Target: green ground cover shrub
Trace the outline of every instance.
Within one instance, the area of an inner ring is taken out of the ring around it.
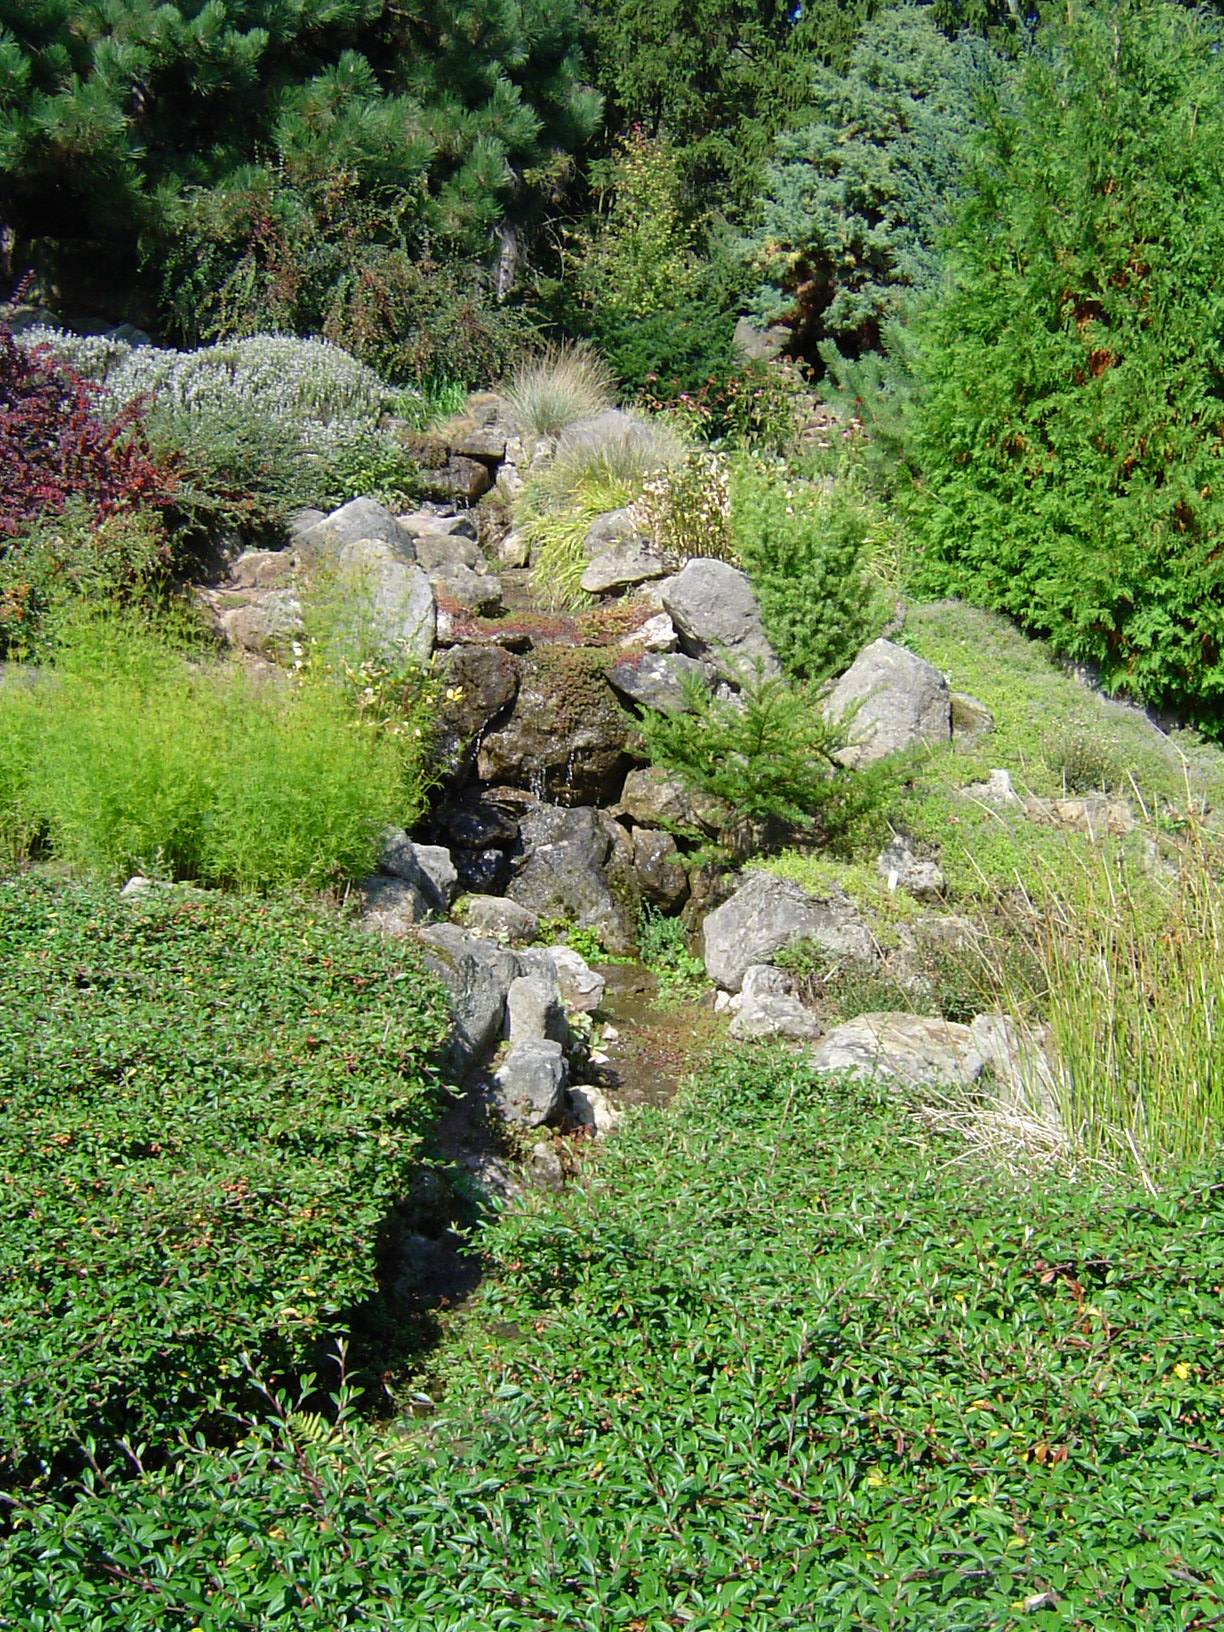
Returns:
[[[424,737],[389,733],[379,720],[357,718],[339,689],[321,680],[261,687],[237,666],[187,658],[155,627],[105,614],[72,621],[38,683],[0,688],[0,734],[11,740],[3,820],[10,849],[36,832],[42,848],[74,869],[118,879],[135,872],[257,890],[300,884],[320,888],[360,876],[372,868],[382,826],[412,820],[418,807],[428,746]]]
[[[305,903],[248,902],[169,889],[129,902],[112,890],[29,876],[0,883],[0,1214],[0,1445],[0,1478],[7,1482],[27,1458],[48,1459],[85,1435],[112,1443],[119,1432],[153,1445],[199,1423],[244,1393],[246,1361],[276,1370],[304,1366],[345,1309],[375,1292],[378,1225],[406,1191],[437,1101],[434,1055],[444,1035],[446,1009],[440,992],[412,960]]]
[[[883,627],[887,602],[868,570],[881,521],[870,505],[842,484],[827,490],[791,477],[785,470],[745,464],[735,470],[731,486],[731,540],[736,555],[753,582],[768,636],[787,673],[800,680],[820,680],[849,666],[855,654]]]
[[[915,481],[908,500],[921,550],[923,592],[954,593],[1008,613],[1063,652],[1096,667],[1107,687],[1170,708],[1211,735],[1219,735],[1224,681],[1224,607],[1218,566],[1224,498],[1218,478],[1222,388],[1214,357],[1222,320],[1217,270],[1224,253],[1224,66],[1218,15],[1144,0],[1085,7],[1043,34],[1014,91],[982,137],[949,255],[949,284],[916,328],[919,394],[905,454]]]
[[[656,977],[661,995],[665,998],[693,998],[709,987],[709,982],[702,959],[689,950],[685,925],[679,917],[669,916],[649,904],[644,904],[639,914],[637,939],[640,960]]]
[[[104,1615],[133,1632],[158,1632],[179,1615],[207,1632],[243,1625],[253,1632],[457,1632],[641,1626],[851,1632],[867,1627],[1187,1629],[1218,1614],[1221,1532],[1215,1473],[1224,1445],[1218,1403],[1224,1193],[1218,1185],[1176,1184],[1161,1198],[1067,1186],[1052,1175],[1030,1188],[964,1165],[964,1148],[876,1089],[820,1082],[792,1055],[742,1047],[688,1084],[670,1111],[636,1113],[580,1185],[512,1211],[483,1240],[494,1270],[472,1314],[438,1356],[431,1392],[448,1388],[439,1413],[378,1439],[351,1417],[332,1428],[286,1406],[224,1456],[191,1449],[174,1471],[92,1486],[69,1512],[51,1503],[21,1512],[0,1556],[5,1611],[28,1632],[92,1632]]]

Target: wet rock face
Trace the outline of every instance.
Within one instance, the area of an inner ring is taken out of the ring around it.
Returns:
[[[717,675],[711,666],[678,653],[643,653],[622,660],[608,670],[608,682],[621,694],[643,707],[666,713],[683,712],[688,705],[684,686],[695,682],[707,690],[712,688]]]
[[[599,657],[590,651],[558,647],[523,659],[517,697],[509,721],[482,741],[476,766],[482,782],[517,785],[555,803],[575,806],[609,803],[615,799],[629,762],[626,751],[628,721],[598,667]]]
[[[637,896],[627,835],[602,811],[589,807],[566,808],[542,805],[525,816],[520,827],[520,852],[516,863],[517,872],[507,890],[508,897],[544,919],[562,918],[596,932],[608,950],[621,955],[634,952],[636,939]]]
[[[455,748],[476,738],[517,695],[520,673],[516,659],[498,646],[455,646],[440,658],[438,669],[442,692],[439,711],[445,735]]]

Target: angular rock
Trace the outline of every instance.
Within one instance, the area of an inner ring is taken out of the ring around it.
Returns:
[[[618,791],[627,761],[626,747],[629,723],[602,675],[583,665],[584,655],[550,655],[545,659],[532,655],[521,663],[519,689],[509,721],[482,741],[477,762],[479,778],[488,783],[512,783],[562,804],[579,805],[611,802]]]
[[[474,542],[479,534],[470,513],[443,513],[436,510],[426,509],[403,514],[397,518],[402,528],[417,539],[426,537],[460,539]]]
[[[746,972],[755,964],[769,963],[777,952],[799,941],[810,941],[834,960],[873,964],[880,958],[874,938],[853,904],[839,891],[822,900],[809,896],[799,885],[764,872],[750,871],[734,895],[706,917],[702,926],[703,959],[711,979],[726,990],[739,991]]]
[[[1112,836],[1124,836],[1134,831],[1137,824],[1130,803],[1123,799],[1112,799],[1102,795],[1072,798],[1052,799],[1029,797],[1023,801],[1024,813],[1034,822],[1082,834],[1093,841]]]
[[[963,692],[951,691],[950,697],[952,736],[955,742],[964,746],[971,746],[995,730],[995,721],[991,711],[975,697]]]
[[[688,875],[680,859],[675,840],[669,833],[637,827],[632,834],[634,870],[642,898],[666,912],[675,912],[682,906],[689,893]]]
[[[501,582],[495,575],[478,572],[459,562],[452,562],[428,574],[437,601],[451,611],[466,611],[482,615],[496,615],[503,610]]]
[[[381,872],[412,884],[422,895],[433,912],[444,915],[458,891],[458,876],[449,852],[445,847],[415,843],[402,829],[387,829],[384,833],[378,864]]]
[[[639,648],[648,652],[665,653],[674,652],[678,645],[678,637],[671,619],[665,612],[658,612],[624,638],[622,645],[627,648]]]
[[[287,656],[304,631],[303,609],[297,592],[291,588],[253,593],[236,605],[225,605],[222,598],[216,620],[223,636],[229,644],[241,650],[272,658]]]
[[[779,1037],[796,1041],[812,1041],[820,1036],[821,1028],[817,1019],[789,990],[789,982],[783,971],[768,965],[754,965],[745,972],[737,1011],[730,1025],[730,1035],[737,1039],[762,1039]]]
[[[504,536],[497,547],[498,562],[505,568],[518,569],[526,568],[530,564],[531,556],[530,542],[521,534],[513,531]]]
[[[472,893],[462,903],[464,925],[478,935],[504,941],[512,944],[534,941],[539,934],[540,922],[536,914],[505,897]]]
[[[569,1101],[572,1114],[580,1126],[591,1128],[597,1138],[607,1137],[622,1119],[622,1113],[615,1108],[607,1097],[599,1088],[589,1084],[571,1085],[569,1092]]]
[[[985,1065],[969,1026],[902,1012],[867,1013],[832,1030],[817,1046],[812,1055],[813,1067],[820,1072],[860,1075],[909,1088],[969,1088],[981,1075]]]
[[[513,656],[496,646],[458,646],[447,651],[438,661],[437,668],[442,684],[439,714],[447,738],[456,746],[478,736],[516,696],[519,682],[518,666]]]
[[[439,909],[436,898],[426,891],[421,881],[380,873],[365,879],[360,886],[363,902],[361,926],[369,931],[395,937],[403,937],[415,926],[423,923]]]
[[[418,929],[415,934],[426,964],[449,991],[453,1019],[452,1058],[461,1069],[486,1057],[496,1045],[503,1033],[507,993],[520,968],[514,953],[468,933],[453,924],[435,924]]]
[[[564,1185],[564,1170],[560,1156],[552,1142],[542,1141],[532,1147],[528,1163],[528,1171],[532,1184],[543,1190],[558,1190]]]
[[[516,1127],[533,1128],[542,1126],[556,1119],[563,1108],[568,1071],[561,1044],[543,1039],[530,1039],[512,1044],[503,1063],[493,1076],[494,1100],[506,1122]]]
[[[903,889],[917,900],[931,902],[941,900],[946,886],[944,875],[936,863],[918,856],[909,841],[897,835],[882,851],[877,863],[877,873],[886,880],[890,890]]]
[[[608,681],[620,693],[641,706],[670,714],[684,711],[688,707],[684,683],[696,682],[706,690],[712,689],[716,672],[710,665],[677,653],[658,654],[645,652],[618,662],[606,672]]]
[[[229,582],[237,589],[268,589],[280,586],[293,575],[295,564],[293,552],[289,550],[248,549],[242,552],[230,566]]]
[[[312,526],[296,533],[294,539],[295,550],[305,559],[312,562],[325,562],[337,559],[345,545],[371,541],[384,543],[399,560],[410,561],[414,559],[412,539],[386,507],[371,498],[359,497],[350,501]]]
[[[595,557],[622,545],[644,546],[647,542],[632,505],[602,514],[595,518],[588,530],[585,541],[585,548],[588,556]]]
[[[1000,1013],[984,1013],[975,1017],[970,1026],[972,1041],[989,1071],[997,1103],[1011,1115],[1036,1119],[1048,1124],[1058,1124],[1060,1101],[1065,1098],[1066,1084],[1052,1048],[1049,1028],[1042,1025],[1021,1027]]]
[[[538,972],[520,976],[512,982],[507,995],[507,1025],[510,1044],[534,1038],[544,1038],[558,1043],[565,1049],[570,1043],[570,1030],[560,998],[559,984],[554,966],[548,973]]]
[[[651,766],[629,772],[620,799],[620,809],[637,824],[648,827],[673,827],[684,830],[699,830],[712,836],[717,834],[730,818],[730,811],[717,800],[689,789],[658,767]]]
[[[867,646],[837,683],[824,705],[827,717],[841,721],[857,708],[849,724],[853,743],[838,755],[840,761],[851,768],[875,762],[893,753],[921,745],[937,746],[951,741],[951,702],[946,680],[934,666],[894,643],[880,638]]]
[[[349,581],[353,591],[361,597],[363,626],[359,641],[361,652],[393,664],[409,659],[424,663],[432,654],[436,625],[435,599],[426,574],[414,563],[408,563],[387,544],[367,539],[344,544],[339,550],[338,563],[340,574]]]
[[[782,670],[765,633],[759,607],[746,574],[715,559],[698,558],[690,561],[663,592],[663,605],[678,633],[682,650],[689,656],[707,658],[725,678],[741,685],[759,672],[764,679],[778,676]]]
[[[588,806],[570,808],[542,805],[527,814],[520,823],[520,859],[506,895],[542,918],[560,918],[596,932],[610,952],[629,954],[635,949],[637,901],[634,881],[619,848],[625,835],[604,812]]]
[[[468,428],[460,426],[451,436],[451,453],[469,459],[474,459],[488,465],[499,465],[506,457],[507,437],[505,432],[497,429],[495,425],[481,425]]]
[[[560,945],[542,949],[557,975],[562,1003],[568,1011],[576,1013],[592,1013],[598,1009],[606,989],[606,979],[587,964],[580,954],[566,946]]]
[[[588,593],[605,594],[666,576],[669,569],[663,557],[640,541],[627,538],[602,546],[592,558],[581,576],[580,587]]]
[[[488,563],[478,543],[466,534],[458,534],[450,532],[430,531],[417,533],[415,537],[415,549],[417,562],[430,574],[446,572],[455,567],[463,567],[477,573],[488,572]]]
[[[1009,772],[1004,769],[993,769],[985,782],[966,785],[961,791],[965,797],[971,798],[999,809],[1020,806],[1021,802],[1013,787]]]

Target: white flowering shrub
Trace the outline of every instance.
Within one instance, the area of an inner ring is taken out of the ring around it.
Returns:
[[[251,412],[276,419],[327,425],[349,423],[368,428],[393,407],[396,397],[374,372],[340,348],[322,340],[262,334],[186,352],[130,343],[112,336],[78,336],[55,329],[34,327],[18,337],[25,344],[43,343],[85,377],[98,381],[118,403],[147,395],[157,407],[203,413]]]
[[[634,508],[642,528],[670,562],[678,565],[694,557],[711,557],[737,564],[738,560],[731,533],[730,477],[726,459],[718,453],[700,450],[690,452],[684,460],[650,476]]]

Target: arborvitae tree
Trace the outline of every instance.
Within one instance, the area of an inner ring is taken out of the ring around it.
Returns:
[[[929,8],[908,4],[890,8],[865,26],[845,72],[821,66],[812,77],[810,111],[777,139],[767,171],[756,226],[746,247],[759,282],[752,308],[766,322],[784,321],[794,330],[794,350],[814,360],[822,342],[831,342],[845,355],[877,347],[882,326],[897,313],[907,294],[930,285],[940,271],[939,237],[951,218],[969,142],[983,115],[982,99],[1003,72],[1003,59],[979,37],[965,34],[951,40],[937,28]]]
[[[83,240],[131,249],[137,238],[158,257],[179,202],[190,188],[241,192],[261,182],[329,193],[333,215],[346,203],[378,207],[419,241],[427,236],[465,253],[487,252],[491,226],[508,214],[528,214],[560,164],[590,133],[598,119],[598,98],[580,84],[576,13],[570,0],[407,0],[298,0],[0,0],[0,218],[25,239]]]
[[[1004,610],[1100,670],[1108,686],[1172,706],[1218,734],[1224,697],[1224,480],[1224,288],[1224,31],[1218,18],[1155,0],[1086,5],[1073,2],[1065,25],[1049,24],[1014,96],[1002,102],[976,159],[949,260],[950,287],[915,330],[919,404],[908,447],[916,480],[911,506],[925,556],[925,585]]]

